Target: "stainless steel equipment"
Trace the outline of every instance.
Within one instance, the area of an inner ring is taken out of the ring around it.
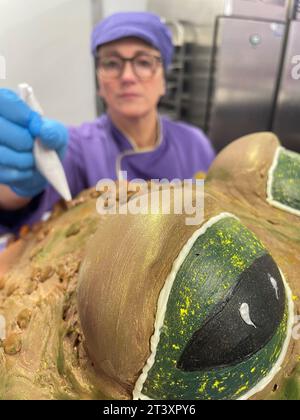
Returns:
[[[273,23],[265,21],[258,21],[247,19],[222,17],[218,21],[218,33],[216,45],[215,64],[215,72],[212,76],[214,81],[212,96],[212,104],[209,121],[208,130],[210,137],[218,151],[232,140],[255,131],[268,131],[271,123],[273,107],[276,90],[276,86],[283,48],[286,25],[282,23]]]
[[[249,19],[253,18],[258,19],[280,21],[286,21],[289,11],[289,2],[285,0],[225,0],[225,9],[224,11],[226,15],[234,15],[238,17],[243,17]]]
[[[177,117],[193,123],[204,129],[212,140],[216,149],[220,150],[233,140],[246,134],[259,131],[275,131],[285,146],[300,152],[300,59],[300,0],[224,0],[222,4],[213,0],[201,0],[201,6],[193,0],[187,0],[184,7],[180,6],[177,0],[166,0],[162,2],[150,0],[149,5],[150,10],[179,20],[186,19],[198,27],[198,34],[194,41],[194,57],[185,77],[191,82],[183,85],[182,96],[189,99],[190,107],[181,110]],[[197,71],[196,62],[201,63],[202,59],[203,67]]]
[[[276,109],[274,117],[272,129],[281,139],[284,145],[291,149],[300,151],[300,65],[300,0],[299,2],[296,16],[298,20],[291,21],[288,37],[282,75],[280,85]]]
[[[300,21],[294,20],[299,17],[300,1],[272,0],[259,1],[255,0],[233,0],[225,2],[225,13],[232,16],[217,19],[217,32],[211,82],[211,99],[206,128],[217,150],[221,149],[234,139],[246,134],[259,131],[274,131],[279,137],[284,146],[300,152],[300,117],[298,104],[300,100],[300,51],[298,46],[300,37]]]

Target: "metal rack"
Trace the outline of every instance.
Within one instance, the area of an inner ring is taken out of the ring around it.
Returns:
[[[167,93],[160,103],[160,112],[169,116],[170,118],[183,120],[204,128],[207,101],[207,81],[209,77],[209,73],[211,53],[211,48],[207,48],[203,45],[199,44],[198,26],[190,22],[177,20],[167,22],[173,36],[173,41],[175,48],[174,58],[171,66],[166,76]]]
[[[174,47],[174,57],[171,66],[170,66],[166,75],[166,94],[162,99],[160,103],[160,112],[167,115],[172,119],[180,119],[181,115],[182,101],[184,80],[185,66],[186,47],[184,39],[185,35],[185,27],[178,21],[166,22],[172,31]]]
[[[300,0],[297,0],[295,5],[296,15],[295,15],[297,20],[300,20]]]

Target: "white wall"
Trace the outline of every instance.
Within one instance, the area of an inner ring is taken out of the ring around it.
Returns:
[[[212,25],[215,20],[217,10],[218,14],[223,14],[224,8],[225,0],[149,0],[148,4],[149,10],[159,14],[162,16],[166,16],[168,20],[176,19],[185,20],[198,24]]]
[[[28,82],[33,86],[37,96],[48,117],[59,119],[68,124],[79,124],[85,121],[95,118],[95,92],[93,62],[90,52],[90,34],[92,26],[91,0],[0,0],[0,56],[4,56],[6,61],[6,80],[0,80],[0,86],[16,89],[19,82]]]
[[[147,6],[148,0],[102,0],[103,6],[103,15],[104,17],[108,16],[113,13],[117,12],[130,11],[145,11],[147,10]]]

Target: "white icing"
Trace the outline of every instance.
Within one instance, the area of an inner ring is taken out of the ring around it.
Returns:
[[[272,188],[274,180],[274,174],[276,169],[278,165],[280,154],[283,150],[285,154],[291,155],[292,157],[296,157],[300,159],[298,154],[290,151],[282,147],[278,147],[275,154],[274,158],[273,163],[269,171],[268,177],[267,188],[267,202],[271,205],[275,207],[280,209],[298,216],[300,216],[300,210],[295,209],[289,206],[283,204],[275,200],[272,193]]]
[[[243,303],[240,308],[240,313],[241,317],[246,324],[255,328],[256,329],[257,329],[256,325],[252,322],[250,315],[250,311],[249,306],[247,303]]]
[[[160,293],[158,301],[158,306],[154,328],[154,332],[150,342],[150,355],[143,369],[141,374],[136,383],[133,392],[133,400],[139,399],[144,400],[151,399],[142,393],[143,386],[147,378],[149,372],[154,365],[158,344],[159,342],[161,329],[163,325],[170,293],[178,271],[182,265],[199,236],[204,235],[208,229],[221,220],[225,218],[232,218],[239,220],[237,217],[229,213],[224,213],[212,218],[200,228],[194,232],[194,233],[182,249],[174,263],[171,272],[167,278],[165,284]]]
[[[277,300],[279,300],[279,290],[277,281],[269,274],[268,276],[273,288],[274,288],[276,295]]]
[[[5,316],[0,315],[0,340],[2,340],[6,339],[6,321],[4,317]]]

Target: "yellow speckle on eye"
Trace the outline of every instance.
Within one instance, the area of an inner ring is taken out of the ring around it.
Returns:
[[[173,349],[178,350],[181,348],[177,345],[174,344],[172,345]]]
[[[251,373],[255,373],[256,369],[257,368],[253,368],[252,370],[251,368]]]
[[[231,258],[231,262],[233,266],[238,268],[243,269],[245,268],[245,261],[236,254],[234,254]]]
[[[204,393],[207,386],[207,382],[205,382],[199,387],[198,392],[200,393]]]
[[[190,306],[190,301],[189,297],[186,297],[186,308],[188,309]]]
[[[212,387],[212,389],[218,389],[220,384],[222,384],[220,382],[216,380]]]
[[[230,239],[226,239],[221,241],[222,245],[227,246],[231,244],[232,244],[232,240]]]
[[[248,387],[246,386],[244,386],[240,388],[235,394],[235,396],[237,396],[244,392],[245,391],[247,391]]]
[[[294,302],[299,300],[299,297],[295,295],[292,297],[292,299]]]
[[[188,310],[186,309],[181,308],[180,311],[180,317],[182,318],[188,314]]]

